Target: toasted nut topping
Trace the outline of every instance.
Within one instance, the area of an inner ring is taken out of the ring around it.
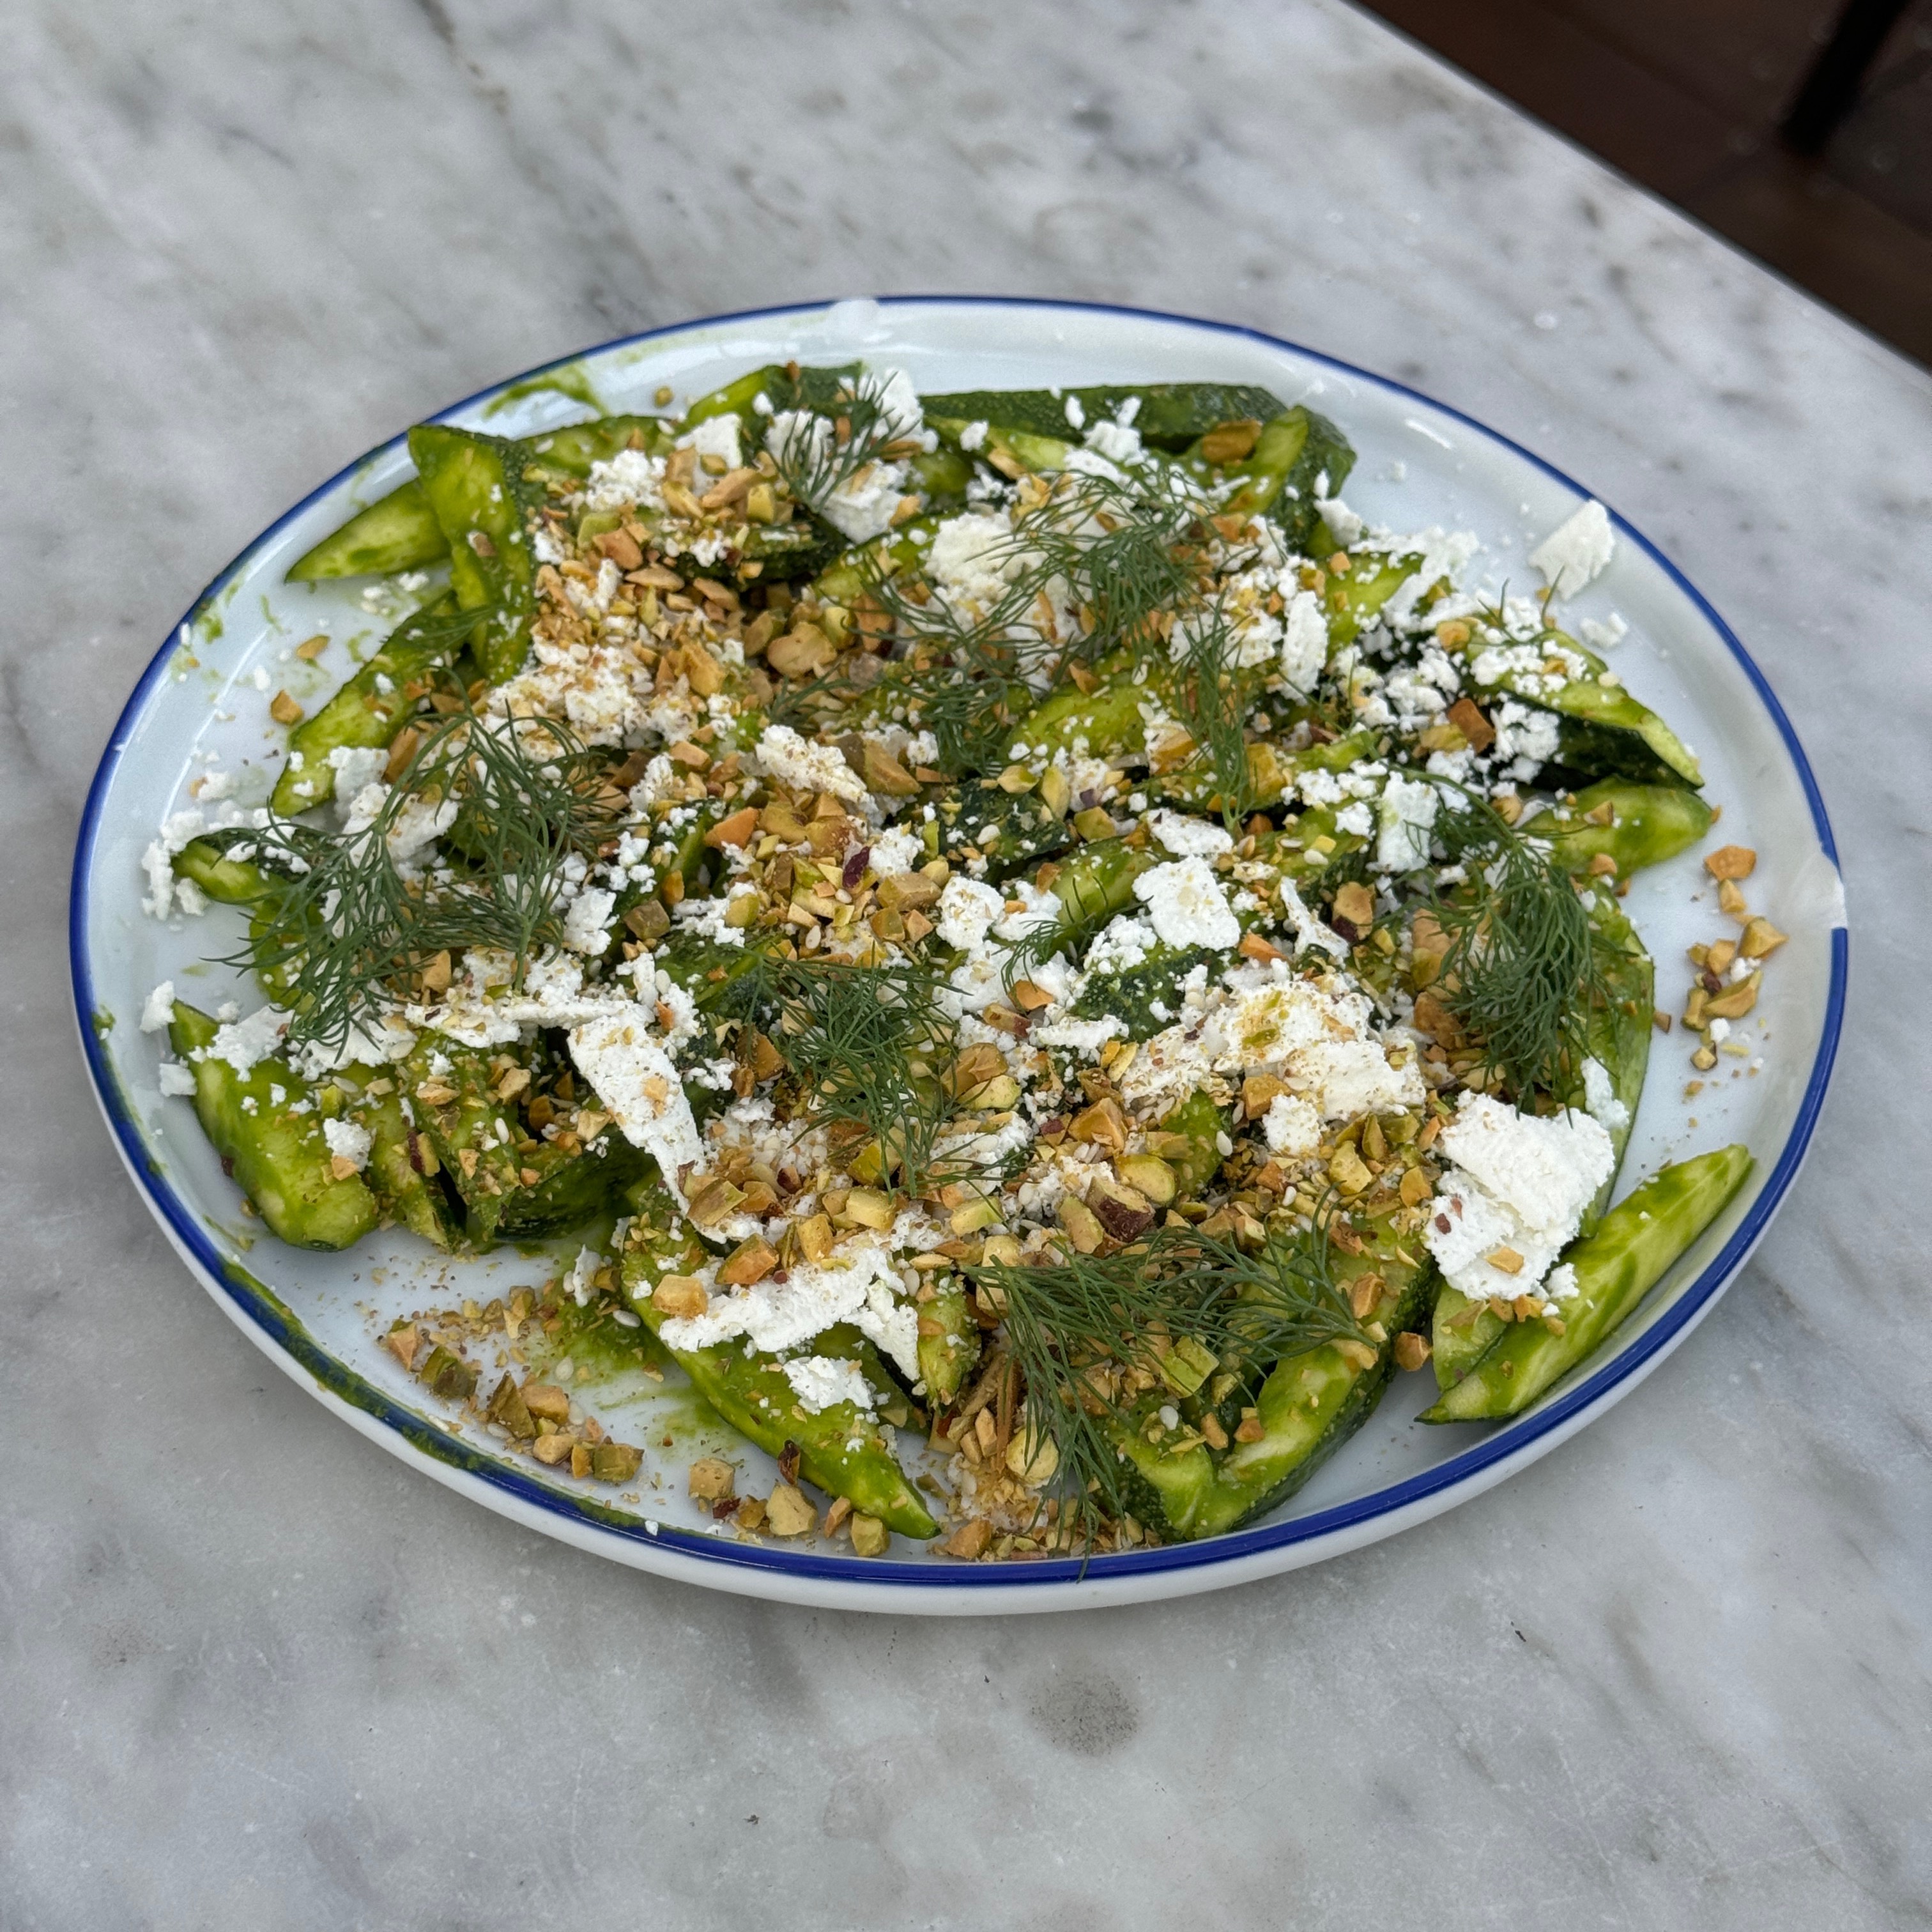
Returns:
[[[974,1560],[983,1555],[993,1538],[993,1526],[984,1518],[973,1518],[962,1526],[938,1546],[940,1552],[963,1560]]]
[[[1486,752],[1496,740],[1494,727],[1473,700],[1465,694],[1448,708],[1447,718],[1461,731],[1470,748],[1479,754]]]
[[[1375,922],[1375,897],[1371,888],[1358,881],[1350,881],[1338,889],[1334,896],[1333,910],[1336,917],[1347,920],[1358,932],[1364,931]]]
[[[1485,1257],[1489,1265],[1505,1273],[1514,1275],[1520,1272],[1524,1264],[1524,1258],[1520,1252],[1506,1246],[1500,1246]]]
[[[809,1533],[817,1526],[816,1512],[800,1489],[791,1483],[782,1482],[775,1486],[765,1505],[766,1521],[772,1533],[780,1537],[796,1537]]]
[[[1727,845],[1706,856],[1704,862],[1706,869],[1714,878],[1721,880],[1737,880],[1751,876],[1756,862],[1756,854],[1753,849],[1736,845]]]
[[[1094,1254],[1105,1244],[1106,1232],[1094,1213],[1076,1197],[1069,1194],[1062,1199],[1057,1211],[1060,1223],[1077,1250],[1084,1254]]]
[[[284,689],[278,692],[268,706],[271,716],[276,722],[285,725],[292,725],[301,722],[305,715],[303,706]]]
[[[1745,958],[1755,960],[1766,957],[1778,947],[1786,943],[1788,937],[1774,926],[1768,920],[1759,916],[1750,919],[1745,926],[1738,948]]]
[[[735,1472],[730,1463],[715,1457],[704,1457],[695,1461],[690,1467],[688,1478],[688,1494],[694,1499],[712,1502],[730,1497],[735,1491]]]
[[[1720,910],[1728,915],[1736,916],[1744,915],[1748,911],[1747,902],[1742,892],[1732,880],[1726,878],[1720,883],[1719,902]]]
[[[1431,1358],[1432,1352],[1432,1343],[1423,1336],[1412,1333],[1405,1333],[1397,1336],[1394,1347],[1394,1358],[1398,1366],[1406,1371],[1413,1371],[1423,1366]]]
[[[652,1306],[661,1313],[674,1318],[694,1318],[704,1314],[708,1306],[709,1294],[703,1283],[695,1277],[673,1275],[664,1277],[654,1288],[651,1298]]]
[[[778,1257],[775,1249],[760,1236],[752,1236],[741,1242],[719,1268],[718,1278],[721,1284],[730,1286],[750,1286],[764,1279],[777,1267]],[[663,1288],[662,1282],[652,1298],[655,1304]]]

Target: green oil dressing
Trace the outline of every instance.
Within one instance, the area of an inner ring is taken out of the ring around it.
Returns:
[[[582,364],[572,362],[512,383],[485,406],[485,419],[496,416],[530,395],[554,392],[583,404],[598,416],[608,413]]]

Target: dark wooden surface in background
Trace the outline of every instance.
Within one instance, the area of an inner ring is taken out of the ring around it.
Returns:
[[[1838,0],[1361,0],[1373,12],[1912,356],[1932,364],[1932,0],[1912,0],[1868,70],[1856,105],[1816,158],[1801,157],[1779,138],[1778,125],[1839,18]]]

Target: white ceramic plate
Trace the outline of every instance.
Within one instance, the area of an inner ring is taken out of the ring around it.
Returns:
[[[1624,1168],[1624,1189],[1667,1159],[1741,1138],[1758,1162],[1746,1189],[1600,1354],[1507,1425],[1424,1428],[1412,1420],[1434,1395],[1428,1371],[1396,1378],[1371,1420],[1304,1490],[1264,1522],[1203,1543],[1076,1561],[967,1566],[896,1541],[891,1558],[868,1562],[827,1546],[740,1541],[685,1499],[684,1466],[708,1445],[690,1396],[640,1381],[585,1392],[626,1440],[652,1445],[631,1501],[512,1459],[428,1397],[374,1343],[393,1314],[544,1280],[547,1263],[512,1253],[454,1263],[394,1232],[333,1256],[255,1242],[188,1104],[159,1095],[157,1046],[136,1026],[146,994],[166,976],[212,1006],[229,975],[194,963],[239,938],[232,911],[164,926],[142,913],[140,856],[210,752],[268,782],[280,754],[255,673],[312,702],[347,673],[344,647],[386,630],[352,586],[285,584],[291,561],[408,472],[400,435],[290,510],[218,578],[148,666],[116,728],[91,790],[78,842],[70,911],[72,969],[82,1036],[99,1100],[131,1174],[188,1266],[248,1335],[351,1426],[454,1490],[530,1526],[639,1568],[732,1591],[807,1604],[944,1613],[1061,1609],[1196,1592],[1299,1566],[1388,1535],[1481,1492],[1555,1447],[1625,1394],[1688,1334],[1744,1263],[1798,1170],[1824,1096],[1843,1013],[1847,949],[1835,852],[1822,801],[1792,728],[1755,665],[1714,611],[1654,548],[1620,519],[1616,561],[1566,614],[1570,622],[1618,610],[1631,626],[1616,667],[1698,750],[1726,840],[1757,848],[1750,900],[1790,934],[1748,1029],[1762,1069],[1729,1058],[1695,1100],[1685,1100],[1687,1042],[1660,1039]],[[904,367],[921,391],[1196,378],[1254,382],[1332,415],[1360,452],[1346,496],[1372,523],[1474,530],[1515,582],[1534,582],[1526,554],[1585,498],[1581,487],[1492,432],[1396,384],[1249,330],[1135,310],[1007,300],[911,298],[769,311],[698,322],[616,342],[467,400],[437,419],[520,434],[603,412],[649,410],[661,385],[686,401],[758,364],[792,358]],[[1684,946],[1721,929],[1696,852],[1639,877],[1627,904],[1658,964],[1660,1000],[1680,997]],[[337,641],[314,669],[289,656],[292,645],[326,628]],[[716,1430],[709,1442],[769,1480],[758,1452]]]

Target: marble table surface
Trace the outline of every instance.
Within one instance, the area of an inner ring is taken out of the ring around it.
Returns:
[[[0,78],[0,674],[6,916],[0,928],[16,1124],[4,1143],[0,1380],[12,1405],[0,1518],[0,1924],[10,1928],[506,1927],[1356,1927],[1880,1928],[1932,1920],[1932,1328],[1926,1306],[1927,1036],[1912,977],[1927,956],[1932,380],[1691,225],[1333,0],[1258,6],[753,0],[714,8],[590,0],[304,0],[222,9],[113,0],[17,0]],[[135,674],[205,580],[286,504],[423,410],[585,344],[688,314],[896,289],[1020,292],[1120,300],[1246,321],[1397,375],[1491,422],[1587,481],[1666,546],[1733,622],[1791,706],[1838,822],[1852,907],[1854,1010],[1816,1154],[1756,1261],[1678,1355],[1587,1434],[1474,1504],[1349,1558],[1215,1597],[1076,1617],[956,1624],[795,1612],[692,1591],[584,1558],[470,1507],[339,1426],[246,1342],[178,1264],[118,1168],[73,1041],[63,945],[67,860],[86,779]]]

